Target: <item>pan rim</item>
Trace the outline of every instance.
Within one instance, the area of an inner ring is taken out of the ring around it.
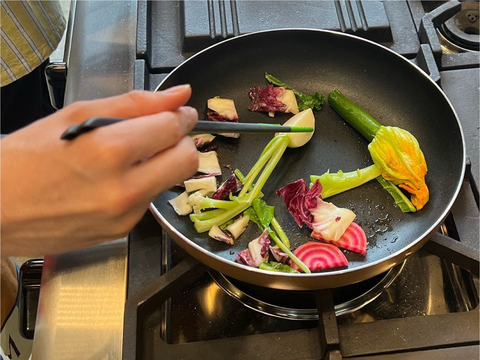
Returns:
[[[394,266],[405,259],[411,254],[409,250],[423,242],[437,229],[447,216],[457,198],[462,186],[463,180],[465,176],[466,160],[466,147],[463,129],[457,113],[453,105],[439,85],[423,70],[418,66],[399,54],[385,46],[376,42],[353,35],[330,30],[303,28],[280,28],[253,32],[236,36],[212,45],[196,53],[184,61],[168,74],[154,90],[156,92],[180,67],[211,49],[228,42],[235,41],[244,37],[261,35],[265,33],[280,32],[313,32],[326,33],[336,36],[342,36],[351,38],[371,44],[391,53],[410,65],[428,79],[444,97],[453,112],[459,128],[462,142],[462,167],[460,175],[461,180],[457,185],[452,198],[445,210],[433,224],[415,240],[405,247],[381,259],[362,265],[351,268],[308,274],[303,273],[297,274],[291,273],[273,272],[243,265],[221,257],[205,249],[178,231],[174,226],[170,224],[158,210],[154,204],[150,202],[150,210],[160,223],[162,227],[166,227],[180,239],[205,255],[211,257],[227,266],[234,266],[240,271],[247,271],[252,274],[257,273],[263,276],[276,277],[280,276],[294,279],[334,277],[374,268],[386,262],[396,259],[389,268]]]

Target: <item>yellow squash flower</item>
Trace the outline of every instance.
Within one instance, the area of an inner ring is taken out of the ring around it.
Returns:
[[[397,185],[411,194],[411,202],[418,210],[422,209],[429,199],[429,191],[425,181],[425,177],[427,173],[427,167],[424,155],[421,150],[418,141],[412,134],[407,131],[397,127],[381,126],[376,133],[374,138],[368,147],[373,160],[376,165],[381,168],[383,177]]]

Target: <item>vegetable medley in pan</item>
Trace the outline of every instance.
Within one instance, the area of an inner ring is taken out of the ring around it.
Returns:
[[[186,190],[175,198],[169,201],[178,215],[189,217],[198,233],[208,232],[213,241],[223,242],[227,246],[232,245],[244,232],[252,221],[259,229],[259,236],[248,243],[248,247],[236,254],[235,261],[244,265],[270,271],[292,273],[317,271],[348,266],[348,260],[339,248],[365,256],[367,249],[366,234],[355,221],[356,215],[352,210],[338,207],[324,199],[355,188],[375,179],[389,192],[402,212],[415,212],[422,209],[429,199],[429,192],[425,180],[427,169],[425,158],[415,137],[404,129],[382,125],[363,109],[345,96],[337,89],[328,94],[329,105],[346,121],[363,135],[370,143],[368,147],[374,165],[348,172],[327,173],[310,176],[310,184],[300,179],[277,190],[277,196],[283,197],[285,208],[276,211],[288,211],[300,228],[304,226],[311,229],[311,239],[293,250],[288,237],[275,217],[275,208],[264,202],[262,190],[287,148],[297,148],[306,144],[312,137],[313,133],[276,134],[268,143],[252,168],[244,175],[240,169],[231,169],[231,174],[219,187],[216,177],[222,174],[216,151],[217,147],[211,144],[217,136],[238,138],[240,134],[201,134],[192,136],[199,153],[198,175],[180,185]],[[248,92],[251,102],[248,109],[252,111],[265,112],[272,117],[278,112],[295,114],[283,125],[315,127],[314,111],[320,111],[324,104],[324,96],[319,93],[305,95],[269,74],[265,73],[268,86],[252,86]],[[212,121],[239,122],[234,100],[217,96],[207,100],[207,118]]]

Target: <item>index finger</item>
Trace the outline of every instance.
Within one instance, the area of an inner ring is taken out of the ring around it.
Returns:
[[[140,91],[133,91],[122,95],[91,101],[80,102],[72,105],[65,108],[64,110],[74,112],[70,118],[73,123],[80,123],[92,117],[114,117],[133,118],[150,115],[165,111],[173,111],[186,104],[191,95],[191,86],[187,84],[173,87],[160,92]]]

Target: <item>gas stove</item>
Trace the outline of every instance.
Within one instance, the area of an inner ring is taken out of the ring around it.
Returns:
[[[468,159],[467,169],[461,192],[447,220],[423,249],[389,271],[367,281],[341,288],[315,291],[285,291],[268,289],[243,283],[207,268],[180,249],[159,226],[149,212],[128,236],[128,267],[124,303],[121,356],[117,345],[114,359],[242,359],[252,357],[268,359],[476,359],[480,356],[479,337],[479,125],[479,59],[478,2],[400,0],[396,1],[232,1],[217,0],[195,1],[138,1],[128,7],[129,28],[136,28],[130,65],[124,74],[132,88],[154,90],[168,73],[191,55],[218,41],[244,33],[282,27],[305,27],[346,32],[370,39],[393,49],[421,67],[442,87],[458,113],[465,135]],[[71,60],[68,77],[85,82],[85,71],[78,60]],[[77,2],[76,28],[87,29],[78,14],[86,12],[84,2]],[[71,45],[79,55],[88,43],[77,33],[77,39]],[[80,97],[67,78],[67,103]],[[43,284],[62,272],[50,262],[48,275],[43,277]],[[52,336],[48,339],[52,352],[42,350],[39,359],[54,359]],[[46,344],[47,335],[42,334],[36,344],[37,349]],[[39,315],[36,326],[46,324],[47,320]],[[49,312],[58,313],[58,304]],[[40,299],[41,306],[50,306]]]

